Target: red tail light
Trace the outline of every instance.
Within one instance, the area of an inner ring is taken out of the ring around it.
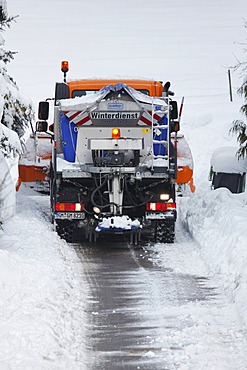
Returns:
[[[176,203],[147,203],[146,206],[146,211],[161,211],[172,210],[176,209]]]
[[[84,208],[84,204],[82,203],[56,203],[55,206],[55,211],[66,212],[75,212],[79,211],[79,212],[83,210]]]

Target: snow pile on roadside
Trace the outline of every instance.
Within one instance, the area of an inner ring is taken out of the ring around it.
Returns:
[[[84,303],[82,298],[84,292],[81,265],[74,251],[52,231],[51,225],[47,221],[35,201],[26,194],[19,194],[18,214],[8,222],[4,224],[3,230],[0,230],[0,287],[1,291],[0,300],[1,317],[0,322],[1,343],[0,350],[0,369],[29,369],[33,368],[52,369],[72,369],[76,368],[84,369],[83,341]]]
[[[13,181],[10,174],[10,167],[11,167],[16,166],[14,162],[12,166],[12,165],[10,161],[6,159],[1,151],[0,152],[0,225],[3,221],[7,220],[13,216],[15,212],[15,205],[16,201],[15,186],[16,185]]]
[[[8,219],[13,216],[15,212],[16,194],[15,188],[17,184],[18,180],[18,164],[19,154],[21,151],[21,145],[17,133],[11,130],[0,123],[0,223]],[[4,102],[2,97],[0,97],[0,121],[3,113],[3,106]]]
[[[233,147],[225,146],[223,147],[217,148],[213,154],[211,160],[211,165],[213,169],[214,172],[233,173],[246,173],[247,171],[247,157],[243,158],[243,157],[238,158],[237,154],[236,154],[239,148],[237,147]]]
[[[183,223],[197,242],[202,256],[208,265],[212,273],[216,275],[219,274],[224,289],[230,298],[231,302],[235,303],[239,313],[242,317],[243,322],[247,327],[247,303],[246,299],[247,279],[247,230],[246,226],[247,214],[247,197],[246,193],[240,194],[233,194],[227,189],[221,188],[213,191],[197,192],[192,197],[181,199],[180,206],[180,213]]]
[[[26,116],[28,116],[25,105],[27,106],[31,103],[26,98],[21,95],[18,89],[6,72],[6,64],[0,59],[0,224],[13,216],[15,212],[16,195],[15,190],[18,180],[18,164],[19,156],[22,151],[21,144],[17,133],[11,129],[15,126],[15,130],[24,134],[25,130],[24,128],[25,124]],[[3,47],[4,41],[0,33],[0,53],[4,54]],[[6,2],[2,1],[0,4],[6,12]]]

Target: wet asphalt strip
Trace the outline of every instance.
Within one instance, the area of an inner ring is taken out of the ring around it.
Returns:
[[[169,369],[177,369],[169,357],[169,348],[164,348],[164,344],[159,340],[172,330],[181,330],[186,326],[192,325],[188,320],[180,321],[173,312],[173,307],[196,301],[206,301],[214,299],[216,293],[213,288],[207,287],[206,278],[189,275],[177,274],[170,269],[161,268],[153,263],[152,250],[148,245],[130,246],[128,242],[124,242],[120,240],[106,240],[97,244],[75,244],[74,246],[82,262],[86,275],[89,293],[86,299],[87,310],[86,315],[87,319],[86,326],[87,369],[98,370],[119,370],[146,369],[150,370]],[[171,307],[164,314],[161,310]]]

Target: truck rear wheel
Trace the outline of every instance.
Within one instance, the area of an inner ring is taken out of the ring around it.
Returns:
[[[155,242],[172,243],[174,243],[175,233],[175,222],[173,221],[156,221],[155,224]]]
[[[73,234],[73,223],[66,220],[57,220],[56,223],[56,230],[58,234],[60,237],[68,242],[72,242]]]

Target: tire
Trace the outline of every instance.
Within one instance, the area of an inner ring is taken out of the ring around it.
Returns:
[[[72,242],[73,238],[73,223],[66,220],[57,220],[56,223],[56,230],[59,236],[66,241],[70,243]]]
[[[175,233],[175,222],[173,221],[156,221],[155,226],[155,242],[170,243],[174,243]]]

